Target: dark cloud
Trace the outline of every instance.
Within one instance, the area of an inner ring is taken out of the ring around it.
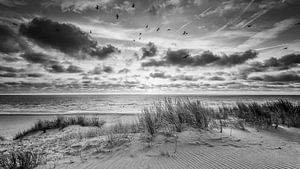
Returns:
[[[84,71],[79,67],[74,65],[70,65],[66,68],[57,61],[52,58],[51,57],[51,56],[41,53],[29,52],[27,52],[21,55],[20,56],[30,63],[33,63],[40,64],[44,67],[46,71],[53,73],[80,73]]]
[[[202,78],[203,77],[197,77],[197,78],[193,76],[185,75],[179,75],[177,76],[172,76],[171,80],[174,81],[180,80],[185,81],[196,81]]]
[[[11,56],[5,56],[1,55],[1,57],[0,55],[1,59],[7,62],[15,62],[21,60],[19,58]]]
[[[277,67],[279,69],[287,69],[291,67],[293,67],[300,63],[300,54],[290,54],[288,55],[282,56],[281,58],[277,59],[278,58],[273,58],[273,57],[264,61],[263,66],[266,67]]]
[[[49,65],[44,68],[49,72],[54,73],[80,73],[84,71],[79,67],[74,65],[70,65],[66,68],[62,65],[60,63],[56,63],[56,64]]]
[[[293,71],[289,71],[287,72],[282,72],[275,74],[271,74],[255,75],[247,78],[250,80],[257,81],[276,82],[300,82],[300,76]]]
[[[9,72],[7,73],[0,73],[0,77],[9,77],[10,78],[19,76],[15,73]]]
[[[147,46],[142,48],[142,52],[143,54],[141,59],[143,59],[147,57],[152,57],[156,55],[158,50],[155,44],[151,42],[150,42],[146,45]]]
[[[112,73],[113,72],[113,68],[109,66],[96,66],[93,70],[88,73],[93,74],[98,74],[96,75],[101,74],[104,72],[107,73]]]
[[[12,67],[2,66],[0,64],[0,71],[3,71],[13,73],[25,71],[22,69],[17,69]]]
[[[58,64],[54,64],[52,65],[47,67],[46,69],[48,72],[55,73],[65,73],[66,71],[66,70],[62,65]]]
[[[247,79],[248,75],[255,72],[263,72],[272,71],[285,70],[298,66],[296,65],[300,63],[300,55],[298,54],[288,54],[290,55],[286,55],[279,58],[275,58],[273,57],[262,62],[254,62],[250,63],[244,67],[240,68],[239,71],[239,77],[243,79]]]
[[[111,45],[106,45],[108,46],[105,46],[101,48],[97,48],[97,49],[90,52],[90,55],[93,56],[97,57],[98,59],[102,59],[106,58],[111,54],[116,53],[120,53],[121,51],[117,48]]]
[[[42,77],[44,75],[40,73],[29,73],[28,72],[27,77],[34,77],[32,78]]]
[[[171,76],[169,75],[167,75],[163,72],[153,72],[155,73],[150,73],[150,77],[155,78],[160,78],[164,79],[171,78]]]
[[[224,81],[225,79],[225,78],[218,76],[215,76],[208,78],[208,80],[217,81]]]
[[[104,72],[108,73],[112,73],[113,72],[113,68],[109,66],[104,66],[103,69]]]
[[[229,55],[218,56],[209,51],[204,52],[199,55],[192,56],[190,55],[188,50],[182,49],[176,51],[168,50],[166,55],[163,59],[163,60],[158,61],[154,60],[151,60],[147,62],[143,62],[142,65],[143,67],[150,66],[161,66],[168,65],[189,66],[206,66],[210,65],[215,66],[224,66],[228,67],[237,65],[245,63],[246,61],[254,58],[257,57],[257,53],[254,51],[249,50],[249,51],[244,52],[240,53],[236,53]]]
[[[0,52],[8,54],[13,53],[15,53],[21,51],[26,48],[26,46],[23,40],[11,29],[6,25],[1,25],[0,23],[0,41],[1,39],[0,48]]]
[[[166,62],[162,60],[156,61],[158,60],[150,59],[149,61],[143,62],[141,64],[142,67],[154,67],[165,66],[166,64]]]
[[[25,53],[20,55],[20,56],[30,63],[38,63],[44,65],[55,64],[59,63],[58,62],[54,60],[47,55],[42,53],[28,52]]]
[[[218,60],[217,60],[215,64],[217,65],[224,66],[232,66],[245,63],[246,61],[251,59],[256,58],[258,53],[254,51],[250,50],[247,51],[242,53],[237,53],[230,55],[225,55]]]
[[[80,73],[84,71],[79,67],[74,65],[70,65],[66,70],[66,72],[71,73]]]
[[[44,74],[36,73],[29,73],[23,74],[25,73],[19,73],[22,71],[16,71],[14,72],[0,73],[0,77],[5,77],[18,78],[33,77],[33,78],[42,77],[43,75]]]
[[[79,28],[71,24],[61,23],[44,18],[34,18],[32,21],[26,24],[21,24],[19,31],[21,34],[33,40],[41,46],[54,48],[59,50],[72,56],[79,58],[85,58],[84,54],[87,54],[98,59],[102,59],[106,58],[111,54],[115,52],[119,52],[116,48],[110,45],[103,47],[99,47],[97,41],[93,40],[89,34],[80,30]]]
[[[197,77],[185,75],[174,75],[176,76],[169,75],[164,73],[166,72],[153,72],[155,73],[150,73],[150,77],[154,78],[169,79],[172,81],[176,81],[180,80],[185,81],[196,81],[202,78],[203,77]]]
[[[125,68],[120,70],[119,69],[118,73],[129,73],[131,71],[129,69]]]

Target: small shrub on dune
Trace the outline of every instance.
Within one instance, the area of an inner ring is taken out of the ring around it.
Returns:
[[[15,152],[11,152],[8,154],[0,156],[0,168],[7,169],[32,169],[38,166],[42,161],[42,156],[36,153],[28,151],[27,152],[23,151],[19,151]]]

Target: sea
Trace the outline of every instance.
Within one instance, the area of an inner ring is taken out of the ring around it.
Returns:
[[[145,108],[149,107],[156,102],[162,101],[166,98],[177,99],[181,99],[183,100],[188,99],[192,101],[198,100],[207,106],[216,107],[222,105],[229,106],[241,101],[246,102],[251,102],[255,101],[261,103],[268,101],[273,101],[279,99],[286,99],[294,103],[300,104],[300,95],[227,95],[208,95],[174,94],[165,95],[161,94],[95,94],[82,94],[52,95],[46,94],[48,95],[0,95],[0,114],[5,115],[40,115],[63,114],[85,114],[83,113],[92,114],[104,114],[119,113],[123,114],[140,113]]]

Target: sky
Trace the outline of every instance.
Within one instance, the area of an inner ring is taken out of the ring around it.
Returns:
[[[300,0],[294,0],[84,0],[0,0],[0,93],[217,93],[222,94],[239,93],[244,94],[249,93],[253,94],[274,93],[300,94]]]

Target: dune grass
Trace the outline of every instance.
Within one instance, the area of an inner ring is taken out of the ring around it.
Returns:
[[[55,118],[57,119],[51,120],[40,120],[36,123],[28,130],[26,130],[17,134],[13,139],[15,140],[20,139],[24,137],[29,134],[39,131],[47,132],[46,131],[46,130],[53,129],[62,129],[66,127],[71,125],[90,126],[102,127],[105,123],[106,122],[96,117],[94,118],[90,118],[82,116],[67,117],[59,116]]]
[[[180,132],[186,127],[192,127],[200,129],[207,129],[211,120],[212,120],[215,114],[214,110],[203,105],[200,101],[192,102],[189,100],[184,101],[180,99],[173,100],[171,99],[166,99],[162,102],[157,102],[151,107],[143,110],[142,114],[139,117],[139,124],[141,127],[142,131],[146,132],[152,136],[156,134],[159,130],[164,129],[168,129],[173,128],[176,132]]]
[[[300,127],[300,105],[291,103],[290,101],[281,99],[278,99],[278,100],[270,102],[271,101],[261,104],[259,104],[255,102],[247,103],[238,102],[231,110],[235,116],[241,119],[243,119],[249,124],[260,127],[267,127],[275,125],[275,128],[277,128],[279,124],[285,125],[289,127],[291,126],[294,127]]]
[[[280,99],[263,103],[251,102],[250,103],[238,102],[232,106],[227,106],[223,105],[216,108],[213,108],[206,106],[198,100],[193,102],[188,99],[184,100],[180,99],[166,99],[163,101],[154,103],[151,107],[143,110],[139,117],[139,124],[141,131],[153,136],[158,132],[162,130],[169,130],[171,129],[177,132],[181,132],[184,128],[189,127],[200,129],[206,129],[210,126],[215,126],[216,122],[221,133],[226,123],[228,118],[231,117],[236,119],[236,123],[230,125],[232,126],[244,130],[246,124],[259,128],[267,128],[273,126],[276,128],[281,124],[290,127],[300,127],[300,105],[291,102],[287,100]]]
[[[13,152],[9,152],[8,154],[2,155],[0,157],[0,168],[3,169],[32,169],[38,166],[42,161],[42,156],[34,152],[28,151],[15,151]]]

